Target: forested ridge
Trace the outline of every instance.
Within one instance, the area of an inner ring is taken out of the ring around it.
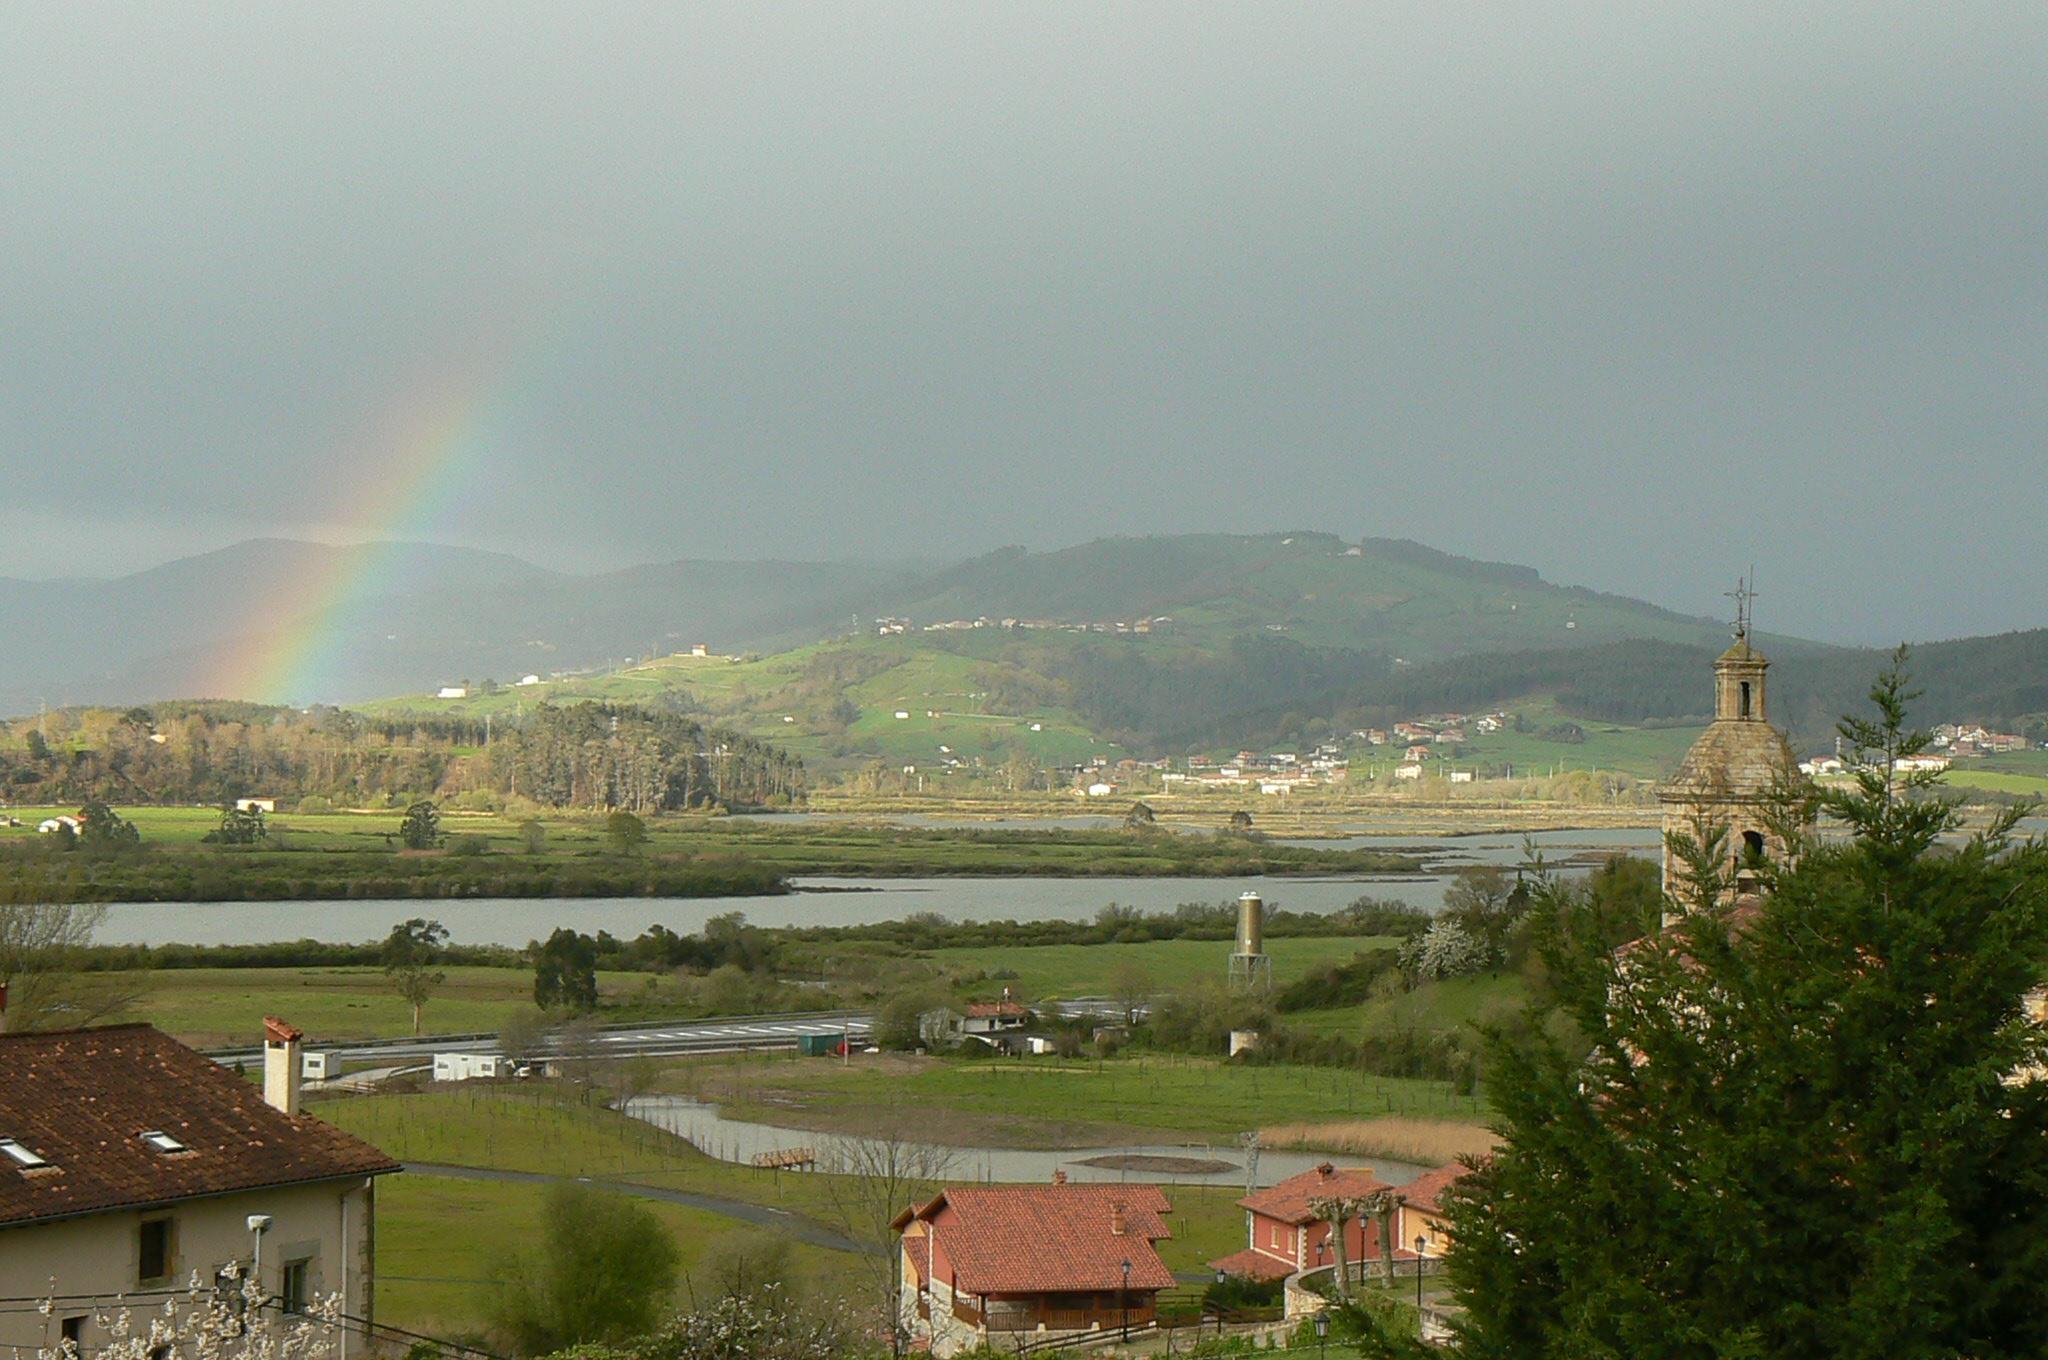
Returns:
[[[590,810],[672,811],[694,808],[780,806],[803,799],[807,776],[801,760],[746,734],[708,726],[674,713],[590,703],[561,707],[541,704],[514,718],[483,721],[444,717],[374,719],[342,708],[302,710],[231,702],[179,702],[120,710],[69,710],[0,724],[0,799],[17,804],[81,802],[96,798],[125,803],[221,803],[238,798],[325,799],[342,806],[400,805],[414,797],[521,797],[541,806]]]

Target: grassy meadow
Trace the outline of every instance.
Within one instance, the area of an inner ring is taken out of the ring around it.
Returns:
[[[1061,1146],[1090,1130],[1155,1135],[1166,1141],[1234,1141],[1239,1132],[1275,1123],[1275,1111],[1291,1111],[1295,1121],[1351,1121],[1390,1116],[1478,1123],[1487,1116],[1483,1100],[1455,1094],[1447,1082],[1365,1075],[1352,1068],[1230,1063],[1218,1058],[1144,1054],[1103,1059],[891,1059],[840,1065],[757,1059],[699,1063],[669,1071],[663,1087],[715,1101],[734,1116],[836,1132],[885,1125],[907,1108],[917,1110],[921,1124],[949,1116],[980,1141],[1017,1146]]]

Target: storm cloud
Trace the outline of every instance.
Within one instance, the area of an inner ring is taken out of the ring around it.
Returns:
[[[342,540],[397,531],[582,568],[679,557],[933,556],[1123,533],[1300,527],[1407,537],[1702,613],[1755,561],[1766,626],[1848,642],[2042,625],[2048,371],[2048,11],[2024,4],[1857,4],[1705,5],[17,5],[0,14],[0,573],[103,574],[262,533]]]

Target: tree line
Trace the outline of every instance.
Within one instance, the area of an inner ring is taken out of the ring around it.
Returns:
[[[258,795],[294,802],[317,798],[341,806],[400,806],[431,796],[519,797],[541,806],[590,810],[675,811],[695,808],[780,806],[802,801],[808,785],[801,759],[737,731],[707,727],[683,715],[592,703],[561,707],[544,704],[505,719],[378,718],[332,707],[303,710],[240,703],[175,703],[119,710],[73,710],[0,724],[0,801],[15,803],[224,803]]]

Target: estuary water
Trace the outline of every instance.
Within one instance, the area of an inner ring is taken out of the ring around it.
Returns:
[[[560,926],[630,938],[658,923],[679,933],[695,933],[712,917],[735,911],[764,927],[866,925],[931,912],[957,921],[1089,919],[1111,902],[1159,913],[1188,902],[1228,902],[1247,890],[1259,892],[1271,908],[1332,913],[1365,896],[1435,909],[1457,869],[1474,864],[1520,864],[1526,838],[1560,868],[1611,853],[1656,854],[1657,833],[1650,830],[1591,830],[1460,837],[1367,836],[1306,844],[1379,848],[1416,854],[1426,861],[1426,873],[1329,877],[1045,877],[799,878],[788,895],[696,898],[496,898],[110,904],[97,943],[246,944],[310,938],[330,942],[367,942],[385,938],[394,922],[421,915],[441,920],[457,943],[520,947]]]

